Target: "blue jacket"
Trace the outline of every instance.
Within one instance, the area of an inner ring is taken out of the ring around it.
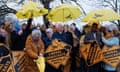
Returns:
[[[116,37],[112,37],[108,39],[102,38],[102,40],[104,43],[105,44],[109,46],[118,45],[119,45],[119,39]]]
[[[108,39],[102,38],[103,43],[108,46],[119,45],[119,39],[116,37],[112,37]],[[117,70],[113,67],[107,64],[105,64],[104,69],[108,71],[114,71]]]

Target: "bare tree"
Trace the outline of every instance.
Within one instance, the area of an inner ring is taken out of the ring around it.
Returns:
[[[86,14],[86,13],[84,9],[79,2],[79,0],[64,0],[68,2],[73,1],[75,3],[77,4],[75,5],[78,5],[82,11],[85,16]],[[65,1],[61,0],[61,4],[62,3]]]
[[[0,11],[0,16],[3,16],[9,13],[14,13],[14,15],[17,11],[11,8],[9,8],[5,2],[1,0],[0,3],[0,9],[1,13]]]
[[[25,0],[21,0],[17,3],[19,4],[23,4]]]
[[[112,8],[114,11],[120,14],[120,3],[119,5],[120,1],[118,0],[104,0],[105,3],[104,6]],[[113,21],[111,22],[117,25],[120,31],[120,20],[116,21],[118,22]]]
[[[42,1],[42,3],[46,9],[50,10],[49,6],[50,2],[54,1],[52,0],[40,0],[41,3]],[[48,22],[49,22],[46,18],[47,15],[42,16],[44,17],[44,22],[48,28]]]
[[[63,2],[65,1],[61,0],[61,3],[65,3]]]
[[[73,1],[80,7],[84,15],[86,15],[86,13],[84,9],[77,1],[78,0],[71,0]]]

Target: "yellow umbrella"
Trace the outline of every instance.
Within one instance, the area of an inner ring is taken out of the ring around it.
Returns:
[[[42,57],[40,57],[36,60],[33,61],[36,62],[38,68],[40,72],[45,72],[45,58],[41,56]]]
[[[79,8],[78,6],[75,6],[67,4],[63,4],[57,7],[52,9],[51,11],[47,16],[47,17],[50,21],[57,22],[63,22],[73,20],[78,18],[82,13]]]
[[[39,4],[31,1],[29,1],[25,3],[20,11],[17,12],[16,15],[18,18],[22,18],[22,19],[26,18],[30,18],[32,14],[33,16],[34,17],[38,17],[48,13],[48,10],[44,8],[42,8],[44,7]]]
[[[120,20],[120,16],[115,12],[111,9],[104,8],[102,9],[95,10],[89,13],[84,17],[82,21],[87,22],[89,22],[90,19],[96,19],[102,21],[109,21]]]
[[[94,22],[95,23],[98,25],[98,28],[101,28],[101,25],[99,20],[97,19],[89,19],[88,24],[90,26],[92,26]]]

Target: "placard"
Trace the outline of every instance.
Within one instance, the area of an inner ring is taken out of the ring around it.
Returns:
[[[0,72],[14,72],[13,63],[12,65],[11,56],[9,54],[8,56],[0,57]]]
[[[104,46],[102,50],[103,56],[105,57],[104,62],[116,68],[119,63],[120,59],[120,46],[111,46],[113,47]]]
[[[50,65],[57,69],[57,67],[58,69],[60,65],[66,65],[67,62],[70,57],[70,54],[71,46],[63,42],[56,40],[54,40],[51,45],[47,48],[46,53],[45,51],[46,60]]]
[[[12,51],[13,59],[13,61],[15,72],[22,72],[24,69],[25,60],[25,56],[24,51]]]
[[[100,48],[98,44],[96,43],[90,43],[92,44],[87,44],[83,46],[80,50],[80,51],[82,55],[85,60],[86,64],[89,66],[91,66],[103,60],[103,56]]]

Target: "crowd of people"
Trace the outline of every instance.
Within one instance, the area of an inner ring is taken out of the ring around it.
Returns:
[[[45,72],[77,72],[77,70],[80,72],[114,72],[118,71],[119,72],[119,65],[117,69],[105,63],[98,63],[90,67],[87,66],[84,59],[82,57],[80,52],[80,48],[90,43],[97,42],[100,46],[101,50],[105,44],[107,46],[112,46],[116,45],[119,46],[120,44],[120,31],[118,30],[112,30],[106,27],[102,27],[98,28],[98,24],[94,22],[93,22],[91,26],[89,24],[84,26],[82,32],[80,32],[75,23],[73,23],[70,25],[65,24],[67,25],[58,24],[54,25],[50,23],[46,24],[48,25],[48,28],[45,24],[43,25],[38,25],[36,26],[32,25],[32,18],[30,18],[29,20],[28,18],[27,24],[21,24],[20,29],[21,30],[18,30],[14,27],[12,23],[8,22],[6,22],[2,24],[0,24],[0,57],[4,56],[8,54],[12,51],[24,51],[26,55],[25,67],[24,72],[39,72],[39,71],[36,64],[33,60],[36,59],[38,59],[39,56],[44,56],[45,58],[45,52],[48,47],[54,39],[57,39],[66,43],[72,46],[71,52],[70,54],[70,58],[68,62],[68,66],[67,64],[66,67],[62,66],[59,67],[61,68],[56,69],[46,62],[46,65]]]

